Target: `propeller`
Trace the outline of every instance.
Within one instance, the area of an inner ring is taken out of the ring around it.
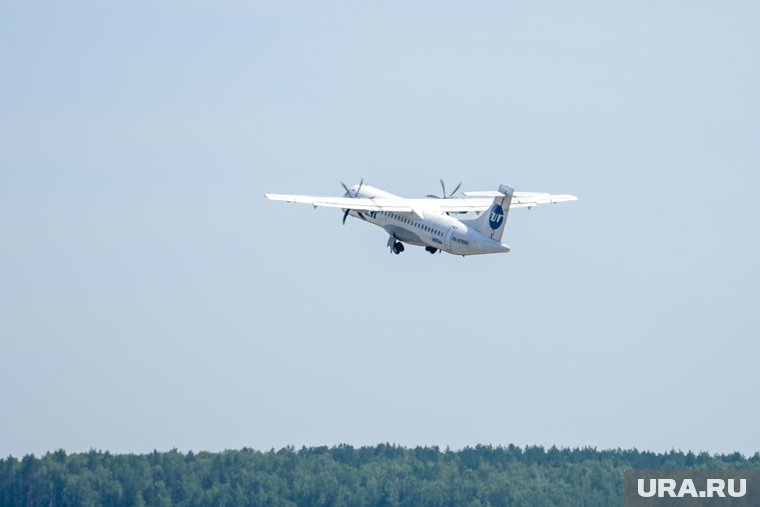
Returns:
[[[452,198],[457,191],[458,191],[462,184],[462,182],[459,183],[450,194],[447,194],[444,181],[442,177],[439,180],[441,184],[442,190],[442,196],[432,194],[428,194],[426,197],[430,198],[445,199]]]
[[[352,197],[350,191],[346,184],[341,181],[340,183],[345,190],[349,197],[355,198],[358,196],[362,186],[363,186],[364,178],[362,177],[359,185],[354,195]],[[342,221],[343,225],[345,225],[348,216],[351,210],[347,208],[344,213]]]
[[[458,184],[451,193],[452,194],[447,194],[444,181],[441,176],[439,179],[442,189],[442,196],[431,194],[429,194],[425,197],[439,199],[448,199],[452,198],[462,185],[461,180]],[[451,213],[447,212],[445,213],[448,215]]]

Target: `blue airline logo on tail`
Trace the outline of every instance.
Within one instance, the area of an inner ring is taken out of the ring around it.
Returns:
[[[489,220],[489,226],[494,230],[498,229],[501,225],[504,218],[504,214],[503,209],[499,204],[495,204],[491,209]]]

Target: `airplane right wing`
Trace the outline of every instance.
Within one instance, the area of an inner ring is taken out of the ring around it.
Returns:
[[[511,208],[531,208],[540,204],[553,204],[563,202],[574,201],[578,199],[575,195],[567,194],[554,194],[535,192],[514,192],[511,205]],[[492,198],[501,195],[500,192],[486,191],[480,192],[464,192],[464,196],[479,197],[487,197]]]

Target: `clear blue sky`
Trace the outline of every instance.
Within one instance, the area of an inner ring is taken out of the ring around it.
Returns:
[[[751,453],[760,450],[758,249],[760,130],[759,4],[752,2],[524,2],[266,2],[153,0],[128,2],[4,2],[0,14],[0,455],[100,449],[118,452],[316,445],[396,443],[410,445],[528,444]],[[438,191],[438,176],[467,190],[490,190],[505,182],[519,190],[577,194],[579,202],[512,212],[505,237],[512,254],[462,258],[410,248],[400,256],[388,255],[384,231],[351,219],[342,227],[339,211],[265,201],[263,192],[336,194],[360,179],[406,197]]]

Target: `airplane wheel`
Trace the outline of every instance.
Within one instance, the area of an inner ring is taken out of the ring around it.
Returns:
[[[404,245],[400,242],[396,242],[393,247],[393,252],[398,255],[399,254],[404,251]]]
[[[433,254],[437,253],[438,249],[431,247],[427,246],[429,247],[424,248],[430,253]]]

